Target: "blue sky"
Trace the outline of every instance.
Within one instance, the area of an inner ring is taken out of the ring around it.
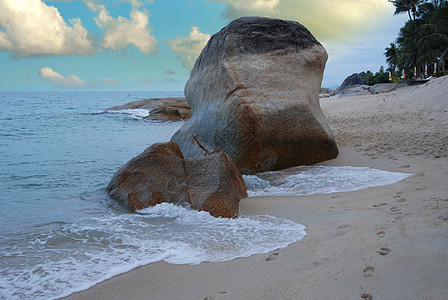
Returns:
[[[345,77],[353,73],[368,70],[377,71],[381,65],[385,65],[384,50],[396,37],[399,29],[406,21],[407,15],[393,16],[394,7],[386,0],[162,0],[0,0],[0,91],[44,91],[61,90],[182,91],[192,65],[210,37],[233,19],[248,15],[274,17],[298,21],[307,27],[324,46],[329,54],[329,58],[324,76],[323,86],[331,87],[339,85]]]

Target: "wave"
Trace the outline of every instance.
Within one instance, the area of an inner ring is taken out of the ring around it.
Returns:
[[[165,203],[142,210],[137,213],[116,213],[99,217],[84,218],[72,223],[56,222],[42,225],[39,232],[27,237],[26,241],[20,241],[1,251],[3,262],[9,266],[0,272],[0,298],[11,299],[45,299],[62,297],[78,291],[87,289],[97,283],[140,266],[159,261],[164,261],[175,264],[198,264],[205,261],[212,262],[226,261],[255,254],[260,254],[287,247],[290,244],[300,240],[306,235],[305,226],[288,220],[267,216],[245,216],[235,219],[215,218],[204,212],[199,212],[183,207]]]
[[[259,196],[283,196],[300,195],[323,194],[352,191],[371,187],[389,185],[400,181],[411,175],[404,173],[383,171],[366,167],[360,167],[342,166],[338,167],[328,166],[301,166],[279,171],[266,172],[253,175],[243,175],[248,188],[248,194],[250,197]]]

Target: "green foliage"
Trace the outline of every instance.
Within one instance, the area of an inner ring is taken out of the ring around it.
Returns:
[[[370,70],[365,72],[365,71],[358,73],[353,74],[359,74],[364,80],[366,85],[370,85],[370,86],[374,85],[378,83],[386,83],[390,82],[389,79],[389,73],[384,71],[384,67],[382,66],[381,66],[379,71],[374,74]]]
[[[407,74],[412,74],[415,66],[419,75],[422,73],[425,66],[437,62],[440,69],[445,69],[448,62],[448,2],[445,0],[435,0],[431,1],[419,0],[388,0],[395,5],[396,9],[395,13],[408,12],[410,20],[402,27],[395,43],[391,43],[389,47],[385,48],[385,52],[386,60],[389,66],[389,70],[394,72],[398,70],[404,69]],[[431,71],[435,73],[436,69]]]

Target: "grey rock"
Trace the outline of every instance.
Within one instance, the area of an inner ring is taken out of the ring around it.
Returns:
[[[179,146],[186,157],[197,157],[209,153],[222,151],[231,156],[241,171],[249,174],[264,171],[281,169],[298,165],[311,164],[333,158],[338,155],[338,150],[332,134],[319,105],[319,93],[324,68],[328,56],[325,50],[306,28],[297,22],[257,17],[246,17],[235,20],[211,38],[197,60],[185,88],[185,93],[188,103],[192,109],[193,115],[172,138]]]
[[[365,95],[369,95],[373,94],[369,91],[369,86],[352,86],[354,87],[350,87],[343,89],[343,90],[339,95],[338,93],[338,97],[342,98],[345,97],[360,96]]]
[[[386,93],[396,89],[396,88],[395,84],[391,83],[378,83],[380,84],[375,84],[375,85],[370,87],[369,90],[372,94],[377,94]]]
[[[355,74],[348,76],[343,82],[340,87],[344,87],[356,85],[363,85],[365,84],[365,80],[364,79],[361,75],[357,74]]]

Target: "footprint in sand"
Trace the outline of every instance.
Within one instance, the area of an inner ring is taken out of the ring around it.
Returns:
[[[279,253],[276,253],[276,252],[272,254],[264,260],[269,261],[270,261],[274,260],[278,258]]]
[[[373,296],[367,293],[363,293],[361,296],[362,299],[373,300]]]
[[[368,266],[363,270],[364,276],[365,277],[367,278],[372,277],[374,269],[374,267],[372,266]]]
[[[385,231],[379,231],[378,233],[377,231],[377,236],[383,238],[384,238],[385,234]]]
[[[391,207],[390,210],[394,212],[398,212],[400,209],[401,208],[395,207]]]
[[[206,296],[203,300],[214,300],[216,299],[216,295],[210,295]],[[222,291],[217,294],[219,295],[226,295],[227,293],[226,291]]]
[[[388,255],[391,251],[391,249],[386,247],[381,247],[380,250],[375,251],[378,253],[380,253],[378,254],[385,256],[383,255]]]

